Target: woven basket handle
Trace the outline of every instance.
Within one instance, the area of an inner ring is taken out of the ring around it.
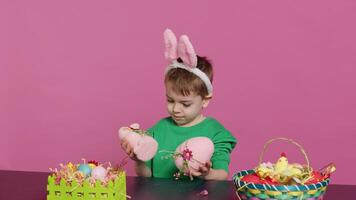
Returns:
[[[297,146],[302,154],[303,154],[307,164],[308,168],[308,170],[312,169],[310,167],[310,163],[307,155],[303,147],[299,144],[293,140],[291,139],[281,137],[279,138],[274,138],[267,141],[264,145],[263,151],[261,152],[259,160],[259,165],[261,164],[264,156],[264,154],[268,146],[273,142],[279,140],[288,141],[288,142],[293,144]]]

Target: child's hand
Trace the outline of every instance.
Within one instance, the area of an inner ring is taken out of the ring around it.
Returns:
[[[132,160],[137,161],[138,161],[138,160],[135,153],[134,153],[133,149],[129,143],[128,140],[124,139],[122,139],[121,142],[121,146],[122,148],[125,152]]]
[[[198,170],[199,171],[193,172],[191,172],[191,175],[194,176],[200,176],[204,177],[208,175],[212,166],[212,165],[211,161],[206,162],[204,165],[201,165]]]

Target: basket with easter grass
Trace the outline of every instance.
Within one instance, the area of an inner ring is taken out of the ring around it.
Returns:
[[[310,164],[307,154],[301,145],[291,139],[285,138],[275,138],[266,142],[260,155],[259,164],[255,169],[240,171],[234,174],[233,181],[236,187],[236,194],[240,200],[262,200],[266,199],[283,200],[287,199],[294,200],[322,200],[323,198],[330,180],[330,174],[336,170],[335,166],[332,162],[319,170],[313,170]],[[286,141],[298,147],[304,157],[306,162],[305,164],[293,163],[289,163],[286,154],[282,152],[281,156],[276,163],[266,162],[262,162],[263,160],[264,154],[267,148],[273,141]]]
[[[86,162],[84,158],[82,164],[74,164],[70,162],[66,164],[60,164],[60,168],[50,169],[53,172],[48,176],[47,191],[47,200],[75,200],[88,199],[97,200],[101,199],[110,200],[123,200],[131,197],[126,194],[126,174],[122,167],[123,164],[113,167],[110,163],[106,164],[102,164],[94,160]]]

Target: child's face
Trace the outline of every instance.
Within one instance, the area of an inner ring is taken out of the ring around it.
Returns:
[[[184,96],[180,94],[175,93],[171,88],[170,83],[166,84],[167,107],[168,112],[174,121],[178,126],[190,126],[194,125],[198,123],[202,116],[201,113],[203,109],[204,108],[208,106],[209,100],[210,99],[204,99],[199,95],[192,93],[188,96]]]

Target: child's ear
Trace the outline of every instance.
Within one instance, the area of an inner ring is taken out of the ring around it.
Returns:
[[[209,95],[203,98],[203,108],[206,108],[209,104],[209,103],[212,98],[212,94],[209,94]]]

